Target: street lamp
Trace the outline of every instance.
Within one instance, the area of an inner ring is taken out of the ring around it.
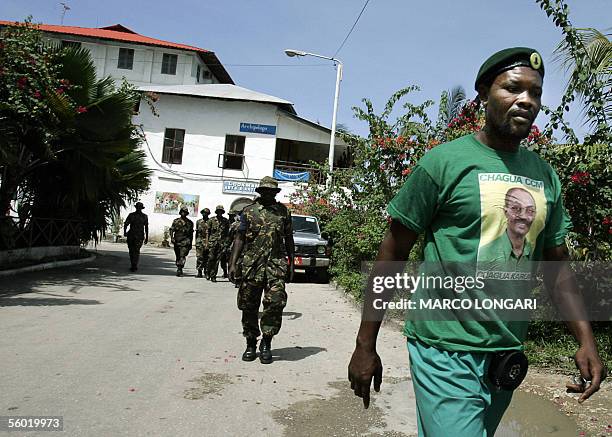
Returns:
[[[327,181],[328,187],[331,183],[331,180],[333,168],[335,145],[336,124],[337,118],[337,113],[339,97],[339,89],[342,78],[342,70],[343,66],[342,62],[338,59],[317,54],[291,49],[285,49],[284,51],[287,56],[292,57],[296,57],[311,56],[333,61],[337,66],[337,75],[335,89],[334,103],[332,120],[330,144],[328,157],[330,174]]]

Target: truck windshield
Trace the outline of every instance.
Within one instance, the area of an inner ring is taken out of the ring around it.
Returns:
[[[294,232],[302,232],[306,233],[319,234],[319,230],[316,218],[312,217],[292,216],[292,226]]]

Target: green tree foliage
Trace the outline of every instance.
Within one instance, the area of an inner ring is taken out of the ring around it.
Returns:
[[[35,31],[31,23],[27,20],[23,25],[9,26],[2,30],[0,41],[0,170],[1,174],[0,197],[0,215],[4,215],[8,212],[10,203],[15,197],[18,187],[30,174],[49,161],[56,158],[56,140],[64,130],[63,121],[55,109],[59,106],[70,107],[74,110],[71,102],[62,95],[63,85],[58,75],[59,65],[57,51],[42,44],[40,33]]]
[[[299,185],[291,200],[294,209],[301,212],[319,216],[324,224],[324,229],[333,239],[333,263],[331,270],[338,282],[348,290],[358,295],[362,288],[360,271],[362,263],[374,259],[388,225],[385,207],[411,172],[413,167],[426,151],[440,143],[433,135],[434,129],[425,111],[433,102],[427,101],[417,105],[405,101],[402,106],[404,113],[395,119],[390,118],[397,104],[409,94],[418,91],[418,87],[410,86],[397,92],[389,99],[380,115],[376,114],[371,101],[363,99],[364,108],[353,108],[357,118],[368,123],[370,132],[367,138],[349,134],[343,134],[344,140],[350,145],[354,161],[350,169],[334,171],[333,185],[325,188],[314,180],[306,185]],[[327,167],[319,164],[318,169],[327,177]],[[419,250],[413,255],[418,258]]]
[[[2,129],[14,134],[2,146],[2,157],[29,156],[18,168],[19,172],[13,184],[5,186],[9,199],[19,197],[20,216],[33,216],[49,218],[79,218],[84,224],[84,239],[95,239],[103,233],[112,218],[127,201],[133,201],[150,186],[150,173],[145,164],[145,154],[139,147],[142,140],[141,134],[131,120],[141,96],[129,85],[116,86],[111,77],[96,79],[95,68],[88,50],[78,48],[47,48],[41,42],[39,32],[29,22],[23,25],[7,27],[2,36],[4,55],[38,59],[44,67],[44,77],[36,81],[28,79],[28,88],[22,88],[14,77],[23,77],[24,63],[15,64],[17,72],[5,70],[3,74],[12,78],[2,82],[3,87],[0,92],[15,96],[4,108]],[[46,115],[33,121],[25,115],[24,101]],[[7,159],[1,162],[3,173],[2,186],[6,185],[4,174],[10,174],[13,162]],[[27,133],[33,124],[40,133],[34,140]],[[45,55],[40,58],[35,57],[40,53]]]
[[[554,130],[561,129],[569,143],[575,144],[579,142],[573,131],[564,119],[564,114],[570,110],[570,105],[578,96],[583,100],[585,115],[592,128],[591,132],[585,137],[583,143],[587,145],[596,144],[612,144],[612,130],[609,122],[610,94],[610,43],[603,44],[602,39],[592,32],[579,29],[573,27],[569,18],[569,6],[562,0],[536,0],[536,2],[552,20],[555,25],[560,28],[563,34],[563,39],[559,46],[558,51],[565,58],[564,62],[566,66],[571,66],[571,75],[565,92],[558,107],[553,110],[544,108],[550,117],[550,122],[544,133],[551,137]]]

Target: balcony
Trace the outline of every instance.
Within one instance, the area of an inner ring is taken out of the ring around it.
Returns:
[[[314,179],[318,183],[324,182],[323,177],[320,171],[307,164],[285,161],[275,160],[274,167],[274,177],[280,181],[298,181],[307,182]]]
[[[312,166],[310,162],[316,162],[322,164],[327,162],[328,156],[329,144],[307,142],[283,139],[277,139],[274,167],[274,176],[277,180],[284,181],[300,181],[307,182],[313,180],[320,184],[325,183],[324,176],[321,172]],[[336,146],[335,151],[334,172],[350,167],[352,163],[350,150],[344,143]]]

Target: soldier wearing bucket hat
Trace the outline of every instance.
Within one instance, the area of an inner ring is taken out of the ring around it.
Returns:
[[[207,233],[206,246],[209,251],[209,255],[207,271],[208,275],[207,278],[213,282],[216,282],[216,278],[219,265],[223,252],[229,229],[229,220],[225,217],[223,215],[225,211],[223,205],[218,205],[215,209],[216,216],[208,220],[207,225]],[[227,267],[223,265],[224,269],[224,277],[227,277]]]
[[[534,152],[520,146],[520,142],[528,136],[540,109],[545,66],[538,51],[527,47],[513,47],[497,52],[484,61],[476,76],[475,87],[484,109],[485,125],[481,130],[435,147],[417,162],[410,176],[386,208],[392,223],[380,246],[377,259],[385,264],[375,263],[364,293],[364,310],[348,372],[351,388],[368,409],[372,382],[376,391],[381,389],[383,364],[376,350],[377,335],[385,313],[382,298],[392,299],[392,295],[375,294],[373,286],[376,276],[393,277],[400,274],[419,235],[424,234],[424,264],[442,266],[451,261],[455,267],[463,263],[485,281],[482,293],[520,301],[530,294],[537,261],[563,261],[568,259],[565,239],[571,225],[563,206],[561,184],[552,167]],[[494,435],[515,390],[527,372],[527,361],[522,351],[527,329],[527,318],[517,318],[492,311],[484,321],[463,310],[410,317],[404,325],[417,410],[418,435],[443,436],[453,432],[468,436]],[[582,401],[598,390],[605,375],[589,322],[568,322],[580,346],[575,358],[581,374],[592,381],[591,385],[567,385],[571,390],[582,392]],[[481,250],[497,238],[507,238],[508,221],[502,209],[508,190],[527,192],[539,207],[529,210],[514,198],[507,201],[516,227],[529,232],[530,246],[513,244],[508,239],[510,264],[496,263],[496,254]],[[546,271],[543,277],[555,302],[571,302],[573,314],[585,314],[571,269],[565,265],[564,281],[557,281],[558,271]],[[505,275],[514,273],[518,261],[525,263],[528,274],[511,280],[499,280]],[[412,292],[416,296],[431,297],[426,288],[417,286]],[[486,268],[493,260],[495,269]],[[470,302],[472,294],[462,295]],[[565,263],[543,263],[558,266]]]
[[[285,282],[292,279],[294,246],[291,215],[288,209],[274,198],[280,191],[277,180],[266,175],[255,190],[261,195],[253,204],[246,206],[242,211],[240,225],[236,234],[230,262],[230,280],[235,280],[238,260],[242,254],[242,274],[238,295],[238,307],[242,312],[243,335],[246,339],[247,346],[242,356],[243,361],[254,361],[257,355],[256,345],[259,335],[264,334],[260,346],[260,362],[265,365],[272,362],[271,342],[274,335],[279,333],[282,322],[282,313],[287,301],[287,294],[285,290]],[[263,311],[260,322],[258,318],[259,308],[263,294]]]
[[[278,181],[272,177],[268,176],[265,176],[265,177],[261,179],[259,185],[255,190],[257,193],[261,194],[262,190],[266,190],[267,189],[275,191],[277,193],[281,191],[281,190],[278,186]]]
[[[205,275],[206,274],[209,251],[205,244],[207,233],[207,222],[211,211],[207,208],[203,208],[200,212],[203,218],[196,220],[195,231],[196,261],[197,275],[198,279],[203,277],[203,270]]]
[[[182,206],[179,211],[180,217],[174,220],[169,230],[172,244],[173,243],[175,252],[177,269],[176,276],[183,276],[183,270],[188,254],[191,249],[194,229],[194,223],[188,218],[189,210],[186,206]]]
[[[130,269],[133,273],[137,270],[141,246],[148,242],[148,216],[141,211],[145,208],[142,202],[138,202],[134,205],[136,210],[128,215],[124,223],[124,234],[127,238],[127,242],[128,246],[131,265]],[[129,231],[127,230],[129,226]]]

